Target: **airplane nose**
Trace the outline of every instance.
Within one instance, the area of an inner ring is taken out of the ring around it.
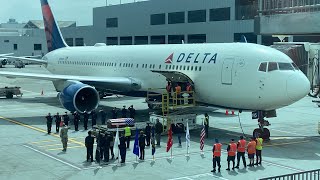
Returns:
[[[291,75],[287,80],[287,94],[289,98],[293,101],[297,101],[301,99],[307,95],[309,93],[310,89],[310,83],[306,76],[303,74],[293,74],[295,75]]]

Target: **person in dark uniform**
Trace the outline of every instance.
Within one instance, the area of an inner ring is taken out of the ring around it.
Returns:
[[[135,108],[134,110],[133,105],[131,105],[128,109],[130,114],[130,118],[133,118],[134,120],[135,112]]]
[[[105,133],[104,140],[104,145],[103,150],[104,162],[109,162],[110,156],[108,155],[110,155],[109,151],[110,147],[110,141],[111,137],[109,133],[107,133],[106,135]]]
[[[48,134],[52,133],[51,132],[51,130],[53,118],[49,112],[47,116],[46,116],[47,130]]]
[[[139,159],[142,160],[144,160],[145,152],[145,135],[142,130],[141,132],[140,130],[140,135],[138,140],[139,140],[140,157]]]
[[[93,110],[91,113],[92,123],[92,127],[98,123],[96,123],[97,119],[97,113]]]
[[[100,112],[101,124],[104,125],[105,125],[106,117],[106,112],[105,114],[104,110],[101,109]]]
[[[66,111],[64,116],[63,114],[64,125],[65,124],[67,126],[69,126],[69,120],[70,120],[68,115]]]
[[[209,124],[209,117],[207,113],[205,113],[205,117],[204,124],[205,128],[206,138],[208,138],[208,134]]]
[[[126,136],[125,138],[124,133],[121,133],[121,136],[119,140],[120,140],[119,148],[120,152],[121,159],[121,163],[125,163],[126,157]]]
[[[93,161],[93,149],[94,141],[94,137],[91,136],[91,130],[90,132],[89,130],[88,135],[85,139],[85,144],[87,151],[87,162],[88,162],[90,158],[92,163]]]
[[[121,110],[122,116],[122,118],[126,118],[127,116],[127,111],[126,106],[123,106],[123,109]]]
[[[155,125],[155,130],[156,136],[157,146],[160,146],[161,136],[161,135],[163,131],[163,127],[162,123],[160,123],[159,119],[157,119],[157,123]]]
[[[61,117],[57,111],[57,114],[54,116],[56,125],[56,133],[60,132],[59,131],[61,121]]]
[[[117,117],[117,109],[118,108],[114,107],[111,112],[112,116],[112,119],[116,119]]]
[[[84,111],[83,117],[84,123],[84,129],[87,130],[88,126],[88,122],[89,116],[88,112]]]
[[[78,131],[78,127],[80,119],[80,116],[77,112],[76,110],[73,114],[74,118],[74,121],[75,131]]]
[[[98,138],[97,139],[97,143],[98,147],[97,148],[99,149],[100,155],[100,160],[103,160],[104,156],[104,152],[105,140],[105,135],[99,132]]]
[[[151,127],[149,122],[147,122],[147,126],[145,127],[146,141],[146,146],[150,146],[151,132]]]

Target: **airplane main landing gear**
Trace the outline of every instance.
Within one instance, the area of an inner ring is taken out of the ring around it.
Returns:
[[[269,121],[263,119],[259,119],[258,122],[259,128],[257,128],[253,131],[253,135],[254,137],[258,137],[258,135],[261,135],[261,139],[262,138],[266,141],[270,140],[270,133],[269,129],[265,128],[265,126],[267,126],[272,125],[269,122]]]

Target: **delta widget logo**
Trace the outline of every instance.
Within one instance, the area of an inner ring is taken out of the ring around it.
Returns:
[[[173,54],[175,53],[172,53],[165,61],[165,63],[170,64],[171,64],[173,59]]]

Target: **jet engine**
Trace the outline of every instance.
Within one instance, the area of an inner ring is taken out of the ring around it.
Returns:
[[[86,84],[84,84],[79,82],[77,83],[71,84],[65,87],[59,94],[59,99],[62,105],[68,110],[72,112],[79,111],[77,112],[82,113],[85,111],[89,111],[89,112],[97,108],[99,103],[99,94],[95,88]]]

